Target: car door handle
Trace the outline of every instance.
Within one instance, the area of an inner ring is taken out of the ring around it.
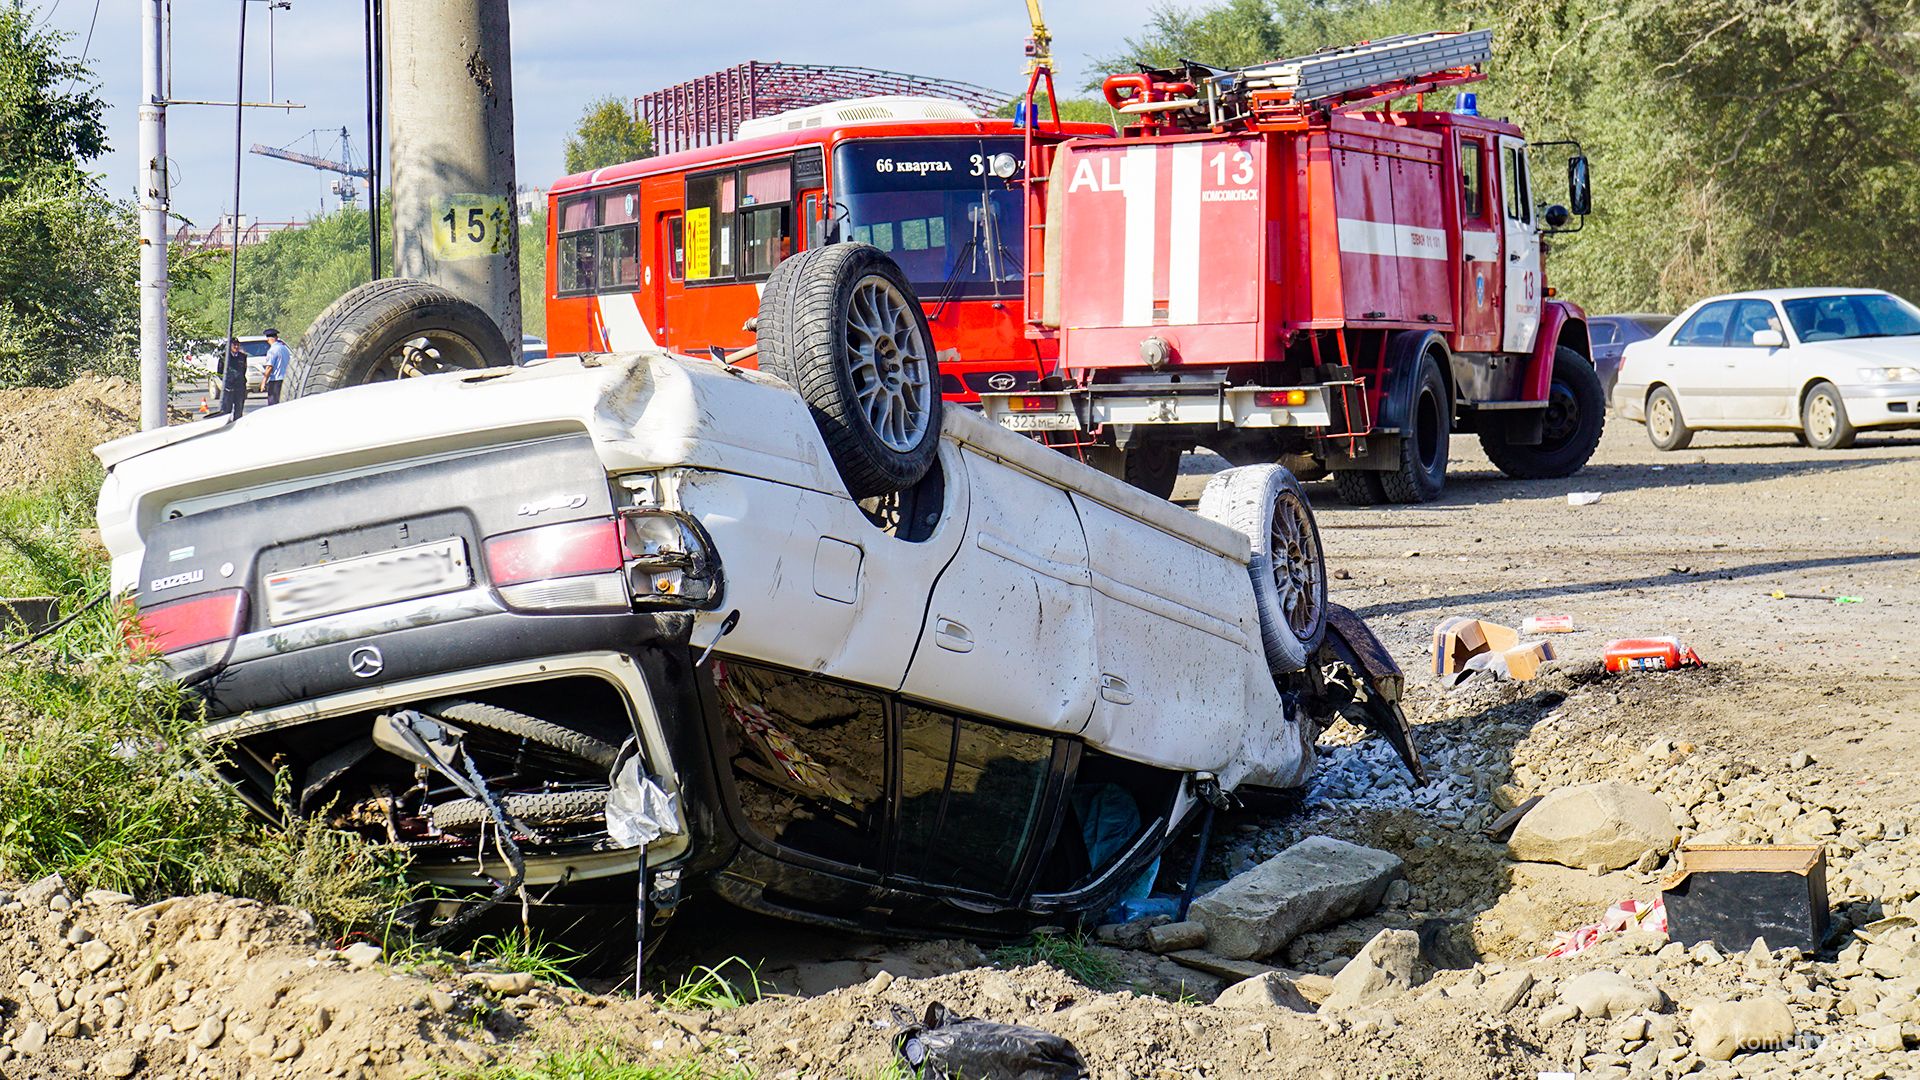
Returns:
[[[941,648],[958,653],[970,652],[974,645],[969,628],[954,620],[942,617],[935,620],[935,641]]]
[[[1516,252],[1514,253],[1510,253],[1509,258],[1509,262],[1516,262],[1520,261],[1522,256]]]
[[[1104,672],[1101,676],[1101,695],[1107,701],[1121,705],[1132,704],[1134,697],[1127,682],[1119,676]]]

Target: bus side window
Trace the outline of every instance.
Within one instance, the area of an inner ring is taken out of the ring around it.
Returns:
[[[560,201],[556,266],[556,292],[562,296],[593,292],[595,285],[596,234],[594,228],[596,224],[595,203],[591,195]]]
[[[743,245],[742,275],[750,277],[769,274],[780,261],[794,252],[794,234],[792,208],[792,164],[788,159],[773,164],[743,169],[741,176],[742,192],[740,214]]]
[[[686,257],[685,274],[688,282],[734,278],[734,223],[736,207],[737,173],[730,171],[688,177],[685,222]]]
[[[686,257],[683,218],[677,214],[670,217],[666,222],[667,240],[667,275],[669,280],[677,282],[683,281],[685,277]]]
[[[625,292],[637,289],[639,282],[639,245],[638,226],[639,194],[637,188],[625,188],[601,196],[599,205],[598,290],[605,292]]]

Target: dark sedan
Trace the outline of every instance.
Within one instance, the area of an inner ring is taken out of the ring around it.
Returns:
[[[1605,393],[1610,400],[1620,367],[1622,352],[1627,344],[1652,337],[1672,321],[1674,315],[1651,313],[1627,313],[1589,317],[1588,324],[1594,363]]]

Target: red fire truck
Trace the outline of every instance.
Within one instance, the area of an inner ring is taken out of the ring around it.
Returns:
[[[562,178],[549,193],[547,334],[552,353],[623,350],[656,343],[684,353],[739,350],[755,343],[753,322],[767,277],[783,257],[840,240],[872,243],[898,263],[925,305],[947,399],[972,403],[980,390],[1026,390],[1056,363],[1058,341],[1026,332],[1023,292],[1027,268],[1023,196],[1030,133],[1003,119],[980,119],[958,102],[912,97],[881,97],[799,110],[743,123],[737,140]],[[1113,136],[1103,125],[1063,124],[1041,134],[1039,144]]]
[[[1406,36],[1230,72],[1194,65],[1107,78],[1108,101],[1135,120],[1119,138],[1033,146],[1028,225],[1045,252],[1029,262],[1028,335],[1059,346],[1059,367],[1037,392],[986,395],[986,412],[1008,427],[1035,433],[1164,495],[1182,450],[1205,445],[1237,464],[1283,460],[1306,478],[1328,472],[1348,503],[1431,501],[1442,491],[1452,431],[1475,433],[1495,466],[1517,477],[1564,477],[1583,466],[1600,438],[1604,406],[1582,311],[1544,285],[1545,238],[1589,210],[1588,164],[1577,152],[1567,162],[1571,209],[1536,204],[1527,142],[1516,125],[1475,114],[1466,94],[1456,111],[1362,111],[1483,78],[1491,32]]]

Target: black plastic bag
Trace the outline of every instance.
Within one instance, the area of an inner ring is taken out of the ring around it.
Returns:
[[[1089,1073],[1077,1049],[1064,1037],[1036,1028],[955,1016],[945,1005],[937,1002],[928,1007],[923,1025],[909,1023],[894,1041],[894,1053],[909,1073],[923,1080],[1083,1080]]]

